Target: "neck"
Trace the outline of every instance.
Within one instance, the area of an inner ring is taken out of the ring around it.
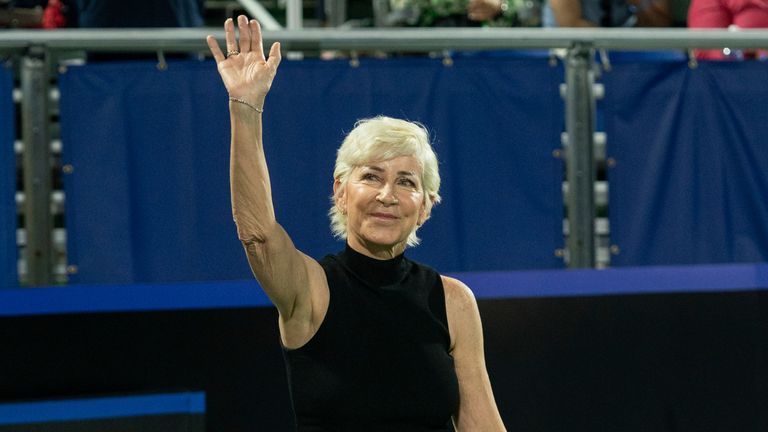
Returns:
[[[353,237],[349,237],[347,243],[353,250],[368,257],[380,260],[386,260],[391,259],[403,254],[405,250],[406,242],[402,242],[391,245],[383,245],[374,243]]]
[[[347,243],[345,250],[338,255],[341,261],[361,282],[370,287],[381,287],[390,286],[399,283],[407,276],[410,265],[408,261],[403,254],[398,255],[391,259],[379,259],[365,255],[355,250]]]

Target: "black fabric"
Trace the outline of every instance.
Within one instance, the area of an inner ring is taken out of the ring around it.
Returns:
[[[41,422],[33,422],[20,424],[0,425],[0,432],[99,432],[108,431],[131,432],[205,432],[205,417],[201,414],[170,414],[168,415],[146,415],[119,417],[110,417],[93,419]]]
[[[341,254],[327,256],[320,262],[327,276],[330,292],[330,304],[323,323],[311,340],[299,349],[284,349],[291,395],[299,431],[453,431],[450,419],[458,408],[458,385],[451,354],[442,281],[435,270],[407,259],[402,255],[390,260],[376,260],[358,253],[348,246]]]

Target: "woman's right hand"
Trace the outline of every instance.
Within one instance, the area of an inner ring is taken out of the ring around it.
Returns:
[[[215,38],[211,35],[206,36],[207,43],[217,63],[218,70],[230,97],[238,98],[259,107],[263,106],[264,99],[269,91],[281,59],[280,46],[279,42],[272,43],[268,60],[265,58],[260,25],[256,20],[249,20],[243,14],[237,18],[240,36],[239,45],[235,35],[234,23],[231,18],[226,20],[224,25],[227,51],[227,56],[222,52]]]

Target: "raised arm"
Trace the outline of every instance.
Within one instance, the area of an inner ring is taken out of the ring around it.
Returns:
[[[209,35],[207,42],[217,64],[218,70],[230,97],[229,103],[231,127],[230,171],[231,205],[239,239],[243,243],[251,269],[266,293],[279,310],[282,331],[287,323],[289,332],[283,334],[285,343],[290,344],[296,339],[297,327],[300,336],[311,319],[312,306],[311,285],[324,278],[318,277],[319,264],[296,249],[286,232],[276,221],[271,192],[270,180],[263,148],[262,131],[262,113],[266,96],[270,89],[281,59],[280,44],[276,42],[271,47],[268,60],[264,55],[260,24],[241,15],[238,20],[240,38],[238,44],[232,18],[224,22],[227,54],[223,54],[214,37]]]

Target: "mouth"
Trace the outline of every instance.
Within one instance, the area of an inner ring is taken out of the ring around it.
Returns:
[[[389,220],[394,220],[399,219],[395,215],[387,213],[372,213],[371,216],[375,218]]]

